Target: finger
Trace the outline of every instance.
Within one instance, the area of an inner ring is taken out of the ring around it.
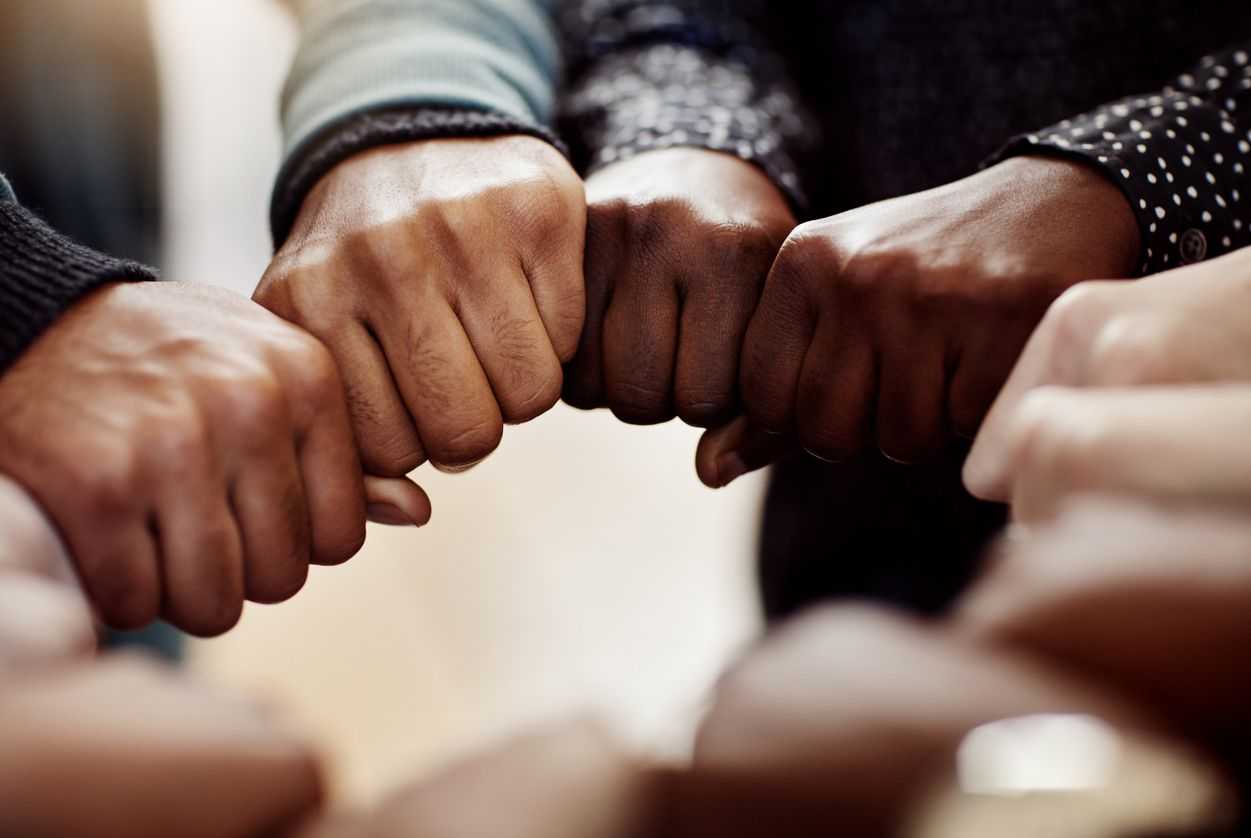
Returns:
[[[763,274],[743,279],[747,284],[726,288],[729,282],[702,283],[683,300],[674,387],[676,411],[683,421],[697,427],[715,427],[728,421],[738,409],[739,362],[747,329],[764,280]]]
[[[422,310],[414,308],[399,314],[380,335],[388,362],[429,459],[437,468],[462,470],[483,460],[499,445],[503,431],[503,419],[489,382],[461,323],[450,308],[433,302]]]
[[[792,433],[797,429],[796,418],[801,376],[817,328],[818,310],[810,303],[809,284],[815,281],[806,262],[794,254],[796,247],[789,243],[779,256],[767,280],[760,304],[748,327],[742,355],[741,388],[746,413],[760,429],[780,433]]]
[[[242,543],[242,563],[248,600],[268,604],[285,601],[295,595],[306,582],[311,556],[311,532],[310,513],[294,445],[276,440],[273,444],[257,450],[244,462],[233,482],[231,502]]]
[[[871,418],[874,414],[877,377],[877,360],[868,340],[862,333],[838,328],[834,323],[822,322],[804,361],[799,385],[797,423],[799,441],[810,454],[831,462],[845,461],[860,453],[871,439]]]
[[[406,479],[398,478],[379,478],[367,476],[364,481],[369,520],[377,523],[394,526],[424,526],[430,519],[432,511],[430,499],[422,488]]]
[[[898,335],[888,342],[883,357],[877,409],[877,431],[878,445],[883,455],[894,462],[908,464],[921,462],[932,456],[941,448],[946,436],[945,398],[947,389],[945,355],[940,341],[915,335]]]
[[[549,341],[560,363],[569,363],[578,349],[587,309],[586,285],[583,277],[587,213],[580,211],[562,219],[560,228],[552,231],[554,236],[540,236],[543,249],[537,258],[523,261],[523,270],[528,280],[533,299]]]
[[[350,419],[365,470],[372,474],[387,476],[402,476],[416,469],[425,459],[425,452],[416,426],[408,411],[382,348],[369,330],[362,326],[344,332],[342,336],[327,344],[339,367],[344,385]]]
[[[91,603],[103,622],[111,628],[122,631],[136,630],[148,626],[158,618],[161,610],[162,588],[157,539],[146,518],[137,516],[93,522],[83,531],[76,528],[67,529],[67,534],[83,586]]]
[[[532,420],[550,409],[560,397],[563,374],[560,363],[539,314],[529,285],[500,278],[492,283],[489,301],[463,301],[459,310],[461,321],[489,383],[503,418],[509,423],[518,424]]]
[[[177,473],[168,476],[179,481],[159,487],[155,520],[161,554],[161,567],[164,584],[163,615],[168,622],[196,636],[215,636],[232,628],[241,617],[245,593],[243,545],[238,525],[230,508],[226,483],[205,449],[186,452],[187,459]]]
[[[324,398],[312,424],[303,432],[298,454],[300,474],[310,527],[311,560],[314,564],[333,565],[347,561],[359,551],[365,539],[366,500],[360,461],[352,434],[346,407],[342,398]],[[341,392],[336,385],[335,394]]]
[[[630,424],[653,424],[667,421],[674,416],[673,388],[679,324],[679,303],[676,283],[657,261],[637,255],[625,266],[630,275],[620,277],[604,319],[603,344],[604,387],[608,405],[619,419]]]
[[[696,455],[696,470],[702,482],[710,488],[722,488],[744,475],[768,466],[784,457],[794,454],[799,447],[793,438],[762,431],[754,426],[743,416],[726,425],[706,432],[701,436]]]
[[[0,571],[0,674],[13,670],[64,664],[73,660],[86,658],[95,650],[97,639],[90,606],[79,589],[42,576],[5,571]]]
[[[1245,438],[1245,429],[1251,420],[1251,391],[1241,387],[1218,387],[1206,389],[1069,390],[1044,388],[1033,391],[1022,403],[1009,445],[1012,466],[1014,514],[1027,523],[1049,519],[1065,498],[1078,492],[1091,491],[1137,495],[1161,499],[1186,499],[1221,504],[1242,504],[1251,496],[1251,449],[1238,443]],[[1202,425],[1196,425],[1195,416],[1205,417]]]

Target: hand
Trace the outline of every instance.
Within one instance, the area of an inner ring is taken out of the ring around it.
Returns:
[[[603,169],[588,180],[589,225],[586,256],[588,317],[576,358],[566,371],[565,401],[579,408],[609,407],[623,421],[646,424],[666,421],[677,415],[692,425],[707,426],[727,421],[738,409],[739,358],[744,334],[777,250],[796,222],[784,198],[758,167],[721,153],[692,149],[653,151]]]
[[[790,237],[776,261],[746,339],[743,357],[742,394],[754,439],[766,432],[792,435],[805,450],[825,460],[847,460],[874,443],[889,459],[917,462],[940,448],[951,430],[971,438],[1009,372],[1022,346],[1050,303],[1069,286],[1089,278],[1128,276],[1135,268],[1140,244],[1134,214],[1119,190],[1096,171],[1074,163],[1040,158],[1017,158],[938,189],[875,204],[801,226]],[[708,441],[701,472],[707,482],[723,485],[739,471],[760,467],[759,450],[780,446],[746,441],[739,431],[721,431]],[[754,459],[735,451],[734,445],[757,449]]]
[[[1178,728],[1218,748],[1245,750],[1251,723],[1251,683],[1246,662],[1246,638],[1251,635],[1251,528],[1245,517],[1209,509],[1166,508],[1156,504],[1081,497],[1068,504],[1054,523],[1004,539],[989,570],[957,607],[951,622],[962,636],[1001,647],[1018,649],[1097,678],[1155,708]]]
[[[261,835],[278,835],[315,810],[322,799],[319,772],[307,746],[270,724],[254,706],[199,689],[171,672],[140,659],[117,658],[4,683],[0,696],[0,830],[5,834],[66,838],[89,835],[97,838],[254,838]]]
[[[353,157],[329,173],[308,196],[293,230],[254,295],[262,305],[320,338],[335,357],[346,383],[352,420],[367,473],[383,476],[403,476],[428,459],[441,469],[463,469],[487,457],[501,441],[503,422],[520,423],[544,413],[558,400],[562,384],[561,363],[573,357],[585,312],[582,266],[585,226],[585,198],[581,180],[556,150],[536,138],[433,140],[381,148]]]
[[[474,756],[388,798],[377,810],[314,826],[299,838],[406,838],[425,835],[446,838],[645,838],[662,835],[655,827],[660,805],[651,773],[632,759],[595,725],[575,721],[523,736],[485,754]]]
[[[103,619],[116,628],[138,628],[160,615],[189,632],[206,635],[224,632],[238,620],[244,599],[274,603],[294,595],[305,582],[310,562],[329,564],[345,561],[358,550],[364,537],[365,499],[360,469],[333,360],[313,339],[244,299],[215,289],[174,283],[119,284],[97,291],[71,308],[0,380],[0,468],[29,489],[63,534],[87,593]],[[414,515],[428,514],[428,501],[412,486]]]
[[[1110,282],[1083,283],[1065,294],[1050,309],[1032,338],[980,431],[966,466],[966,483],[973,493],[988,499],[1005,500],[1012,480],[1006,453],[1010,430],[1028,392],[1049,385],[1069,387],[1110,387],[1251,381],[1251,324],[1245,314],[1251,307],[1251,251],[1243,251],[1212,261],[1130,283]]]
[[[677,835],[779,838],[819,835],[956,835],[972,837],[1026,834],[1058,814],[1078,824],[1091,803],[1077,795],[1057,795],[1062,807],[1057,813],[1039,802],[1016,811],[1004,802],[997,829],[989,828],[984,817],[978,827],[960,830],[951,821],[977,821],[979,799],[956,795],[943,817],[927,823],[923,805],[962,777],[954,777],[960,747],[969,734],[987,724],[1042,714],[1082,714],[1101,719],[1122,735],[1121,744],[1139,743],[1137,734],[1153,729],[1154,721],[1132,702],[1059,668],[1011,652],[962,642],[938,628],[860,606],[820,610],[778,631],[723,678],[697,741],[692,784],[679,798]],[[1149,819],[1158,809],[1152,804],[1134,817]],[[1013,753],[1018,765],[1029,756]],[[1089,834],[1115,834],[1091,828]]]
[[[1091,492],[1164,501],[1215,505],[1244,511],[1251,507],[1251,451],[1246,444],[1246,429],[1251,421],[1251,388],[1235,385],[1202,388],[1078,390],[1040,388],[1026,396],[1004,434],[1003,458],[1005,473],[1013,476],[1009,495],[1017,522],[1031,525],[1051,520],[1070,497]]]

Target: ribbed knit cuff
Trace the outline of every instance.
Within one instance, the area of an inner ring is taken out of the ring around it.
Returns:
[[[465,108],[432,107],[360,113],[330,126],[306,143],[286,160],[277,178],[271,204],[271,225],[275,247],[280,248],[289,234],[306,196],[320,180],[336,166],[351,156],[376,147],[428,139],[525,135],[545,140],[567,155],[565,147],[548,129],[502,113]]]
[[[69,240],[30,212],[13,202],[0,202],[0,374],[4,371],[74,302],[106,282],[152,280],[156,278],[154,270],[139,263],[109,257]]]

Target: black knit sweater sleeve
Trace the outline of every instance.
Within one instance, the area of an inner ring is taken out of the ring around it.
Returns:
[[[675,147],[698,147],[729,153],[759,166],[800,210],[805,206],[804,158],[819,146],[819,127],[805,110],[782,60],[751,20],[768,4],[763,0],[567,0],[559,17],[571,76],[560,106],[560,128],[580,169],[587,173],[646,151]]]
[[[328,126],[286,160],[277,178],[271,204],[271,225],[276,246],[281,246],[287,238],[308,192],[334,167],[356,154],[375,147],[429,139],[460,137],[490,137],[510,135],[526,135],[545,140],[564,152],[565,148],[548,129],[536,123],[503,113],[464,107],[418,107],[414,108],[396,108],[360,113]]]
[[[0,178],[0,374],[4,371],[67,309],[81,297],[109,281],[131,281],[155,279],[155,271],[138,263],[113,258],[82,246],[59,234],[39,218],[16,203]]]
[[[1198,66],[1161,91],[1126,98],[1033,134],[1015,138],[991,162],[1015,155],[1046,154],[1081,159],[1100,167],[1123,191],[1136,212],[1142,235],[1141,273],[1150,274],[1251,245],[1251,44],[1243,44],[1204,58]]]

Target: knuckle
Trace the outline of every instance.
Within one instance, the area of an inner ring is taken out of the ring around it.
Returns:
[[[306,585],[310,570],[306,563],[292,563],[287,571],[281,574],[267,574],[265,579],[251,582],[248,587],[248,598],[255,603],[269,605],[283,603],[295,597]]]
[[[1099,328],[1090,345],[1089,370],[1090,384],[1105,386],[1131,386],[1166,382],[1168,375],[1166,347],[1175,347],[1179,345],[1161,324],[1140,318],[1123,316],[1110,319]]]
[[[288,411],[281,384],[272,371],[267,370],[236,374],[231,382],[223,382],[218,396],[231,428],[245,440],[257,440],[268,439],[283,430],[288,422]]]
[[[549,410],[559,401],[563,385],[563,374],[559,365],[553,362],[548,370],[535,372],[508,389],[505,396],[501,398],[501,407],[506,422],[520,424],[536,418]]]
[[[83,566],[91,568],[84,571],[94,604],[107,624],[114,629],[126,631],[144,628],[156,620],[159,615],[159,593],[150,580],[128,569],[126,563],[106,559],[97,563],[85,562]]]
[[[1032,480],[1077,485],[1087,482],[1092,456],[1102,445],[1105,432],[1097,417],[1085,416],[1079,421],[1071,421],[1072,407],[1070,394],[1055,388],[1039,388],[1028,394],[1022,401],[1010,432],[1010,449],[1019,474]]]
[[[128,446],[121,446],[108,452],[97,452],[97,456],[81,463],[73,469],[74,484],[79,487],[90,508],[100,516],[107,518],[128,511],[139,502],[143,481],[143,471],[138,453]]]

